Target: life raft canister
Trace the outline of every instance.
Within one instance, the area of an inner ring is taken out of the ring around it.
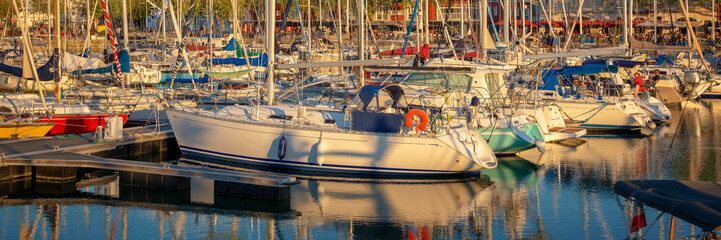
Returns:
[[[405,120],[405,127],[409,127],[413,126],[413,117],[418,115],[421,119],[421,123],[417,126],[418,130],[423,131],[424,131],[428,124],[429,120],[427,113],[425,111],[418,109],[411,109],[407,114]]]

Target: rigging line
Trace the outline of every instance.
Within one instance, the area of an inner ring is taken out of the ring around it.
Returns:
[[[302,29],[303,33],[304,40],[306,44],[310,62],[313,62],[313,60],[311,52],[312,52],[311,45],[309,40],[309,36],[307,36],[304,25],[302,20],[303,18],[302,13],[301,13],[299,8],[298,1],[297,0],[293,0],[296,10],[297,13],[299,18],[299,22],[301,26],[301,31]]]
[[[685,114],[685,111],[688,105],[689,99],[688,101],[688,97],[683,108],[677,125],[668,148],[669,150],[672,149],[674,143],[679,130],[682,123],[683,118]],[[664,151],[664,155],[661,159],[660,165],[657,171],[657,179],[661,179],[661,171],[663,168],[664,162],[668,159],[669,153],[671,151]],[[695,83],[693,84],[692,85],[692,90],[694,86],[695,87],[696,83]]]
[[[416,0],[415,6],[413,12],[411,19],[407,28],[407,33],[405,38],[404,43],[401,54],[401,58],[404,56],[406,48],[412,29],[414,21],[415,20],[418,9],[418,7],[420,0]]]

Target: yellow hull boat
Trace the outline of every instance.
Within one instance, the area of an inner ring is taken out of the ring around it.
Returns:
[[[44,136],[54,127],[55,123],[47,122],[36,122],[14,121],[8,121],[6,122],[0,122],[0,138],[19,138],[40,137]]]

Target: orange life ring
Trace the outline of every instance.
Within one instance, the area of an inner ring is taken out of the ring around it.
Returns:
[[[229,38],[228,37],[228,34],[224,34],[223,37],[225,39]]]
[[[411,109],[407,114],[405,120],[405,127],[409,127],[413,126],[413,118],[414,116],[418,116],[421,118],[421,122],[418,128],[420,131],[424,131],[429,121],[428,115],[425,111],[418,109]]]

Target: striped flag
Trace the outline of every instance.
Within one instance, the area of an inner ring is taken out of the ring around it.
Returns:
[[[635,232],[646,226],[647,226],[644,208],[643,209],[643,205],[638,203],[634,201],[633,211],[630,229],[631,232]]]

